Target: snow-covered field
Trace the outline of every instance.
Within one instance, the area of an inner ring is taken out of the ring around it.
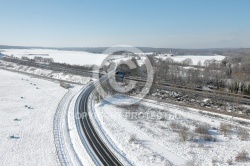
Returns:
[[[53,120],[55,112],[60,101],[67,91],[58,85],[60,84],[48,81],[30,77],[2,70],[0,70],[0,127],[1,125],[0,132],[0,165],[31,165],[58,165],[57,156],[54,142],[53,131]]]
[[[8,69],[25,72],[28,73],[51,78],[62,80],[69,81],[82,84],[87,84],[92,79],[89,77],[85,77],[77,75],[73,75],[68,73],[58,72],[50,70],[33,67],[21,65],[15,63],[3,61],[0,60],[0,66]]]
[[[31,59],[35,57],[36,56],[38,56],[46,58],[53,58],[55,62],[61,63],[65,63],[75,65],[92,65],[94,64],[99,65],[105,59],[107,55],[103,54],[97,54],[85,52],[77,51],[64,51],[48,49],[4,49],[3,51],[2,49],[2,54],[10,56],[12,55],[15,57],[22,58],[20,57],[25,56]]]
[[[48,58],[53,58],[54,61],[60,63],[64,63],[74,65],[101,65],[105,58],[109,57],[108,56],[107,54],[96,54],[87,52],[77,51],[65,51],[49,49],[4,49],[0,51],[2,52],[1,53],[8,56],[12,56],[13,55],[15,57],[20,58],[24,56],[29,58],[32,59],[37,56],[39,57]],[[110,59],[110,60],[117,63],[121,61],[121,60],[126,61],[131,59],[131,57],[127,57],[123,55],[114,55],[108,58]],[[142,60],[138,60],[138,64],[140,65],[144,64],[144,56],[142,56]]]
[[[211,55],[184,55],[168,56],[163,56],[160,55],[156,57],[158,58],[165,59],[170,58],[174,60],[176,62],[181,62],[188,58],[192,59],[193,64],[191,65],[198,65],[199,60],[201,63],[201,65],[204,65],[204,62],[207,60],[213,60],[222,61],[225,57],[226,56],[218,55],[213,55],[215,56]]]
[[[38,56],[46,58],[53,58],[55,62],[64,63],[75,65],[100,65],[102,62],[107,56],[106,54],[96,54],[87,52],[77,51],[65,51],[49,49],[5,49],[1,50],[2,54],[10,56],[12,55],[15,57],[22,58],[20,57],[25,56],[32,59],[36,56]],[[193,63],[193,65],[197,65],[199,61],[200,61],[203,66],[206,60],[215,60],[219,61],[223,60],[226,56],[218,55],[184,55],[168,56],[158,55],[157,58],[168,59],[166,58],[171,58],[175,61],[177,62],[181,62],[186,59],[188,58],[192,59]],[[122,57],[118,55],[116,57],[116,62],[120,60],[127,60],[131,58],[128,58]],[[146,53],[142,55],[147,55]]]
[[[169,161],[177,165],[185,165],[192,164],[201,166],[214,165],[229,165],[231,161],[235,165],[243,166],[250,165],[250,161],[246,162],[241,162],[235,161],[235,158],[243,149],[250,153],[250,139],[242,141],[240,138],[239,131],[242,127],[249,131],[249,126],[244,126],[236,122],[230,118],[217,118],[201,114],[199,110],[163,103],[148,100],[143,102],[142,102],[140,106],[124,107],[118,107],[110,104],[105,101],[96,105],[96,113],[100,123],[107,134],[113,141],[117,147],[124,152],[127,158],[135,165],[165,165]],[[197,126],[203,125],[205,124],[209,126],[208,135],[203,135],[196,132]],[[224,135],[220,129],[221,122],[231,125],[231,128],[228,134]],[[188,133],[188,140],[183,142],[180,132],[182,126]],[[211,141],[204,140],[204,136],[209,136],[211,136]],[[111,98],[110,100],[115,100],[115,98]],[[177,126],[173,126],[177,123]]]

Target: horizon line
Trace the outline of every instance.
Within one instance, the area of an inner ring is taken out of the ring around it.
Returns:
[[[21,45],[4,45],[0,44],[0,47],[19,47],[36,48],[43,48],[58,49],[81,48],[106,48],[115,47],[113,46],[63,46],[59,47],[55,46],[37,46]],[[207,49],[250,49],[250,47],[211,47],[203,48],[205,47],[201,48],[187,48],[181,47],[183,48],[167,47],[160,47],[144,46],[132,46],[130,47],[141,48],[145,48],[162,49],[190,49],[194,50]]]

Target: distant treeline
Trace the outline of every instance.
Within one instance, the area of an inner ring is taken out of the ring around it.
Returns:
[[[159,53],[171,53],[177,55],[211,55],[215,54],[222,55],[237,54],[246,53],[250,53],[250,48],[219,48],[199,49],[184,49],[166,48],[162,48],[144,47],[136,47],[139,49],[143,52],[148,53],[148,52]],[[70,51],[82,51],[94,53],[102,53],[107,49],[110,47],[65,47],[61,48],[55,47],[32,47],[26,46],[28,47],[20,46],[12,46],[0,45],[0,49],[52,49]]]

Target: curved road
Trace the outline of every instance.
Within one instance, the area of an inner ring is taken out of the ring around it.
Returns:
[[[98,157],[98,159],[94,159],[98,165],[117,166],[123,165],[112,152],[102,140],[97,133],[94,128],[92,124],[88,115],[88,103],[90,94],[94,91],[95,87],[95,83],[91,83],[91,84],[87,86],[80,96],[82,98],[78,99],[80,100],[78,107],[79,111],[80,114],[78,114],[82,117],[77,117],[80,119],[81,125],[81,130],[83,130],[78,132],[83,132],[85,137],[87,141],[88,148],[92,148],[90,149],[95,153],[89,156],[94,156]],[[84,143],[86,147],[86,143],[82,142]],[[81,115],[85,115],[83,116],[81,116]]]

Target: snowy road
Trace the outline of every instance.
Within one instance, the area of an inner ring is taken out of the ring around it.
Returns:
[[[122,164],[112,152],[106,144],[101,138],[95,130],[92,123],[91,122],[88,115],[89,103],[89,97],[95,87],[93,83],[87,86],[82,92],[78,98],[76,105],[76,110],[75,114],[79,115],[84,114],[85,114],[84,118],[79,117],[80,121],[77,122],[78,132],[81,138],[83,144],[87,150],[93,161],[98,165],[122,165]]]

